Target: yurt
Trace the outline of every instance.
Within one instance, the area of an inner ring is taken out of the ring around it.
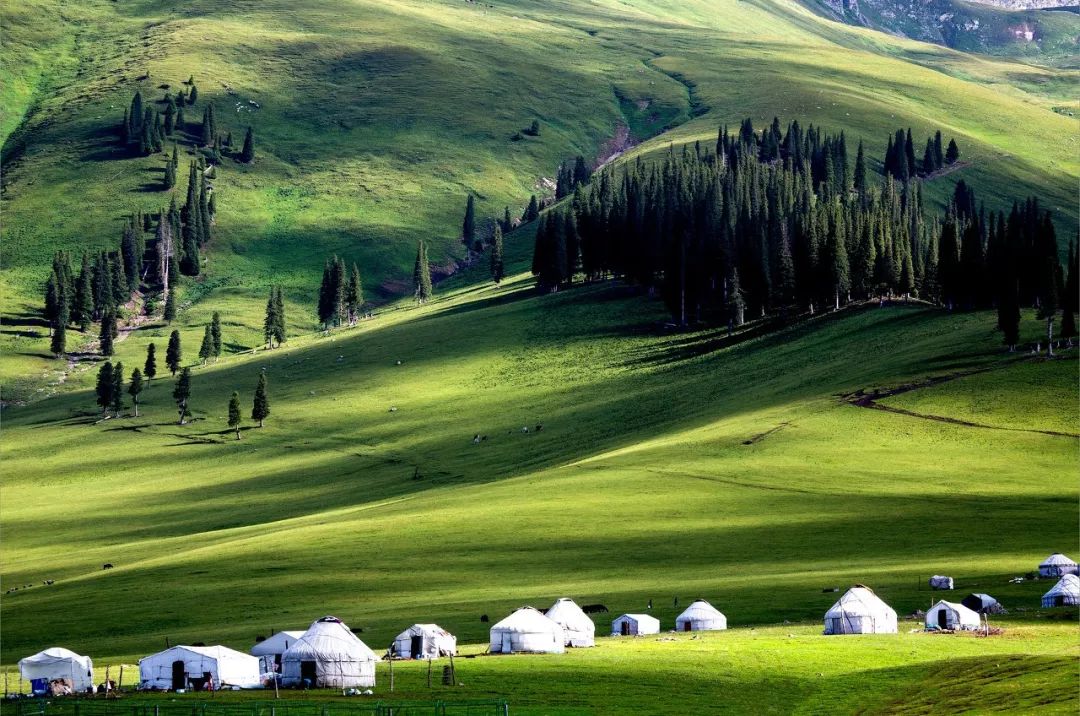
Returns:
[[[1078,566],[1076,562],[1061,553],[1054,553],[1045,559],[1039,566],[1039,573],[1040,577],[1059,577],[1069,574],[1077,574],[1078,570]]]
[[[896,612],[875,595],[870,588],[860,585],[856,585],[847,591],[824,615],[825,635],[839,634],[897,633],[897,617]]]
[[[612,621],[612,636],[620,635],[627,636],[658,634],[660,630],[660,623],[658,619],[646,614],[624,614]]]
[[[428,659],[457,654],[456,637],[435,624],[414,624],[396,637],[391,648],[393,656],[405,659]]]
[[[252,655],[261,658],[263,672],[279,672],[283,653],[303,635],[304,631],[296,630],[279,631],[256,644],[249,650]]]
[[[563,653],[566,641],[564,630],[560,625],[536,609],[526,606],[517,610],[491,627],[489,651],[492,653],[507,654],[519,652],[534,653]]]
[[[546,611],[546,616],[561,626],[565,633],[565,645],[572,647],[595,647],[595,624],[571,598],[560,598]]]
[[[339,619],[331,615],[316,620],[282,655],[282,684],[286,686],[305,686],[315,688],[373,687],[375,683],[375,665],[378,657]]]
[[[1042,607],[1074,606],[1080,604],[1080,577],[1074,574],[1066,574],[1059,580],[1055,586],[1042,596]]]
[[[725,616],[705,600],[696,600],[687,607],[676,619],[676,631],[696,631],[723,630],[727,628],[727,621]]]
[[[18,663],[19,672],[23,679],[31,682],[34,691],[44,691],[53,680],[65,680],[74,692],[83,692],[94,687],[93,668],[91,659],[60,647],[52,647],[22,659]]]
[[[944,630],[974,630],[980,626],[980,617],[978,613],[961,604],[941,600],[929,609],[925,616],[925,627],[929,630],[939,629]]]
[[[260,686],[260,663],[257,657],[233,650],[223,646],[175,646],[139,660],[141,688],[170,690],[185,689],[201,690],[235,686],[243,688],[254,688]]]
[[[973,593],[964,598],[960,603],[979,614],[997,614],[1004,611],[1003,607],[996,599],[989,595],[984,593]]]

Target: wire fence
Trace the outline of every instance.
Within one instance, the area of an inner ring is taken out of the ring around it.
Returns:
[[[195,702],[158,704],[148,703],[133,703],[117,700],[87,701],[69,698],[47,700],[21,700],[5,703],[0,711],[5,716],[509,716],[509,703],[501,700],[480,701],[374,702],[291,702],[287,701],[240,703]]]

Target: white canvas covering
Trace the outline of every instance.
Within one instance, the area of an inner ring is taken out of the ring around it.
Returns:
[[[940,575],[934,575],[928,580],[930,588],[937,590],[950,590],[954,589],[954,581],[951,577]]]
[[[200,684],[209,676],[215,689],[227,686],[237,686],[243,688],[252,688],[260,686],[260,663],[258,658],[221,646],[200,647],[196,646],[175,646],[139,660],[141,688],[171,689],[182,688],[186,689]]]
[[[564,653],[566,640],[564,630],[560,625],[534,608],[526,606],[517,610],[491,627],[489,652],[507,654],[516,652],[537,653]]]
[[[687,607],[676,619],[676,631],[694,631],[723,630],[727,628],[727,617],[705,600],[696,600]]]
[[[405,659],[428,659],[457,654],[456,637],[436,624],[414,624],[396,637],[392,646],[393,655]]]
[[[612,636],[623,635],[635,635],[658,634],[660,630],[660,624],[659,620],[649,615],[643,614],[624,614],[612,621]]]
[[[848,590],[826,613],[824,621],[825,625],[824,634],[897,633],[897,613],[878,597],[867,587],[858,585]]]
[[[306,679],[311,687],[330,688],[373,687],[375,683],[375,665],[378,657],[339,619],[331,615],[317,620],[282,655],[282,684],[287,686],[302,685]]]
[[[1060,553],[1054,553],[1045,559],[1039,566],[1039,573],[1041,577],[1059,577],[1068,574],[1076,574],[1078,570],[1078,564],[1068,557]]]
[[[1069,606],[1080,605],[1080,577],[1073,574],[1066,574],[1058,581],[1056,585],[1042,596],[1042,607]]]
[[[981,625],[980,615],[962,604],[954,603],[941,600],[928,610],[925,616],[925,629],[975,630]]]
[[[1001,605],[996,599],[989,595],[984,593],[973,593],[963,599],[962,603],[970,609],[979,613],[995,614],[1004,611]]]
[[[74,691],[81,692],[94,687],[92,659],[61,647],[52,647],[22,659],[17,663],[20,674],[24,680],[44,679],[51,681],[57,679],[66,679],[70,681]]]
[[[573,647],[595,647],[595,625],[580,607],[570,598],[560,598],[546,611],[546,616],[560,625],[565,633],[565,645]]]
[[[288,630],[277,632],[262,641],[255,644],[250,650],[251,654],[261,659],[263,672],[270,672],[279,671],[282,654],[305,632],[298,630]]]

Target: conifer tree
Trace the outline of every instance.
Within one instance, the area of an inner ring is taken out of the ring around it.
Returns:
[[[186,367],[182,369],[173,391],[173,397],[178,409],[179,419],[179,424],[184,425],[190,413],[188,406],[191,390],[191,377],[190,368]]]
[[[935,171],[935,165],[934,144],[932,138],[928,138],[923,156],[922,165],[922,173],[925,177],[931,174]]]
[[[150,343],[147,348],[147,353],[144,365],[143,372],[147,380],[148,386],[156,375],[156,344]]]
[[[173,330],[170,335],[166,353],[166,365],[169,369],[172,375],[175,376],[180,367],[182,359],[182,350],[179,330]]]
[[[940,130],[934,134],[934,164],[935,170],[940,169],[944,166],[944,157],[942,140],[942,136]]]
[[[1041,229],[1042,255],[1038,262],[1038,293],[1039,305],[1037,313],[1038,318],[1046,321],[1047,353],[1049,357],[1053,357],[1053,325],[1059,306],[1059,291],[1058,284],[1060,276],[1060,269],[1054,228],[1048,213]]]
[[[503,238],[501,226],[496,225],[494,229],[494,234],[491,248],[490,259],[490,270],[493,281],[498,285],[504,277],[503,246]]]
[[[332,318],[336,326],[340,327],[346,318],[346,303],[347,281],[344,260],[335,255],[331,265],[332,301]]]
[[[732,270],[731,275],[727,281],[727,294],[728,332],[731,333],[734,327],[741,327],[745,322],[745,313],[746,305],[743,291],[740,284],[739,275],[737,270]]]
[[[237,440],[241,439],[240,427],[241,421],[241,415],[240,400],[238,392],[234,391],[231,396],[228,408],[228,425],[235,430]]]
[[[1077,266],[1078,257],[1076,243],[1070,242],[1068,254],[1064,295],[1062,301],[1062,314],[1061,337],[1071,339],[1078,335],[1075,315],[1080,301],[1080,285],[1078,285]]]
[[[255,157],[255,152],[253,134],[253,129],[249,126],[246,131],[241,153],[240,156],[240,161],[244,163],[252,163]]]
[[[183,97],[182,93],[178,93],[181,103],[177,106],[175,122],[175,130],[182,132],[186,132],[187,125],[185,117],[184,107],[182,103],[183,101]]]
[[[174,132],[176,125],[176,106],[171,97],[169,97],[166,103],[163,119],[164,119],[163,130],[164,134],[168,136]]]
[[[361,279],[357,265],[354,263],[352,267],[346,292],[346,305],[349,323],[354,324],[358,319],[361,308],[364,302]]]
[[[283,301],[283,295],[281,287],[277,287],[272,293],[273,307],[273,335],[279,346],[286,342],[286,322],[285,311]]]
[[[106,361],[99,370],[96,383],[96,399],[97,405],[101,407],[103,417],[106,417],[109,408],[113,402],[113,398],[112,393],[114,385],[111,362]]]
[[[50,342],[50,351],[56,358],[62,358],[66,351],[66,325],[59,322],[53,330],[52,336]]]
[[[175,167],[172,161],[168,160],[165,165],[163,180],[163,189],[166,191],[175,187],[176,181],[176,172]]]
[[[139,417],[139,396],[144,388],[142,374],[137,367],[132,372],[129,385],[127,391],[131,396],[133,401],[134,417]]]
[[[111,398],[112,398],[111,406],[116,417],[119,417],[123,409],[124,379],[123,363],[117,362],[114,367],[112,372],[113,386]]]
[[[260,428],[264,427],[264,421],[270,414],[270,406],[267,393],[267,382],[265,373],[260,373],[259,380],[256,389],[253,402],[252,419],[258,421]]]
[[[504,207],[504,215],[502,221],[502,227],[504,234],[509,232],[513,229],[512,220],[510,212],[509,206]]]
[[[960,153],[957,145],[954,139],[950,139],[945,157],[945,162],[948,164],[953,164],[959,159]]]
[[[144,113],[143,103],[141,93],[138,89],[133,96],[130,106],[129,118],[132,132],[132,136],[136,135],[141,132],[142,128]]]
[[[212,357],[216,358],[220,357],[222,350],[222,337],[220,313],[215,310],[212,315],[212,319],[210,327],[212,342]]]
[[[276,313],[275,290],[271,288],[266,306],[264,318],[264,339],[270,349],[274,348],[274,342],[276,319]],[[320,311],[320,321],[323,321],[323,317]]]
[[[73,320],[83,332],[89,329],[94,312],[92,281],[92,272],[88,256],[84,251],[82,259],[81,269],[76,284],[72,314]]]
[[[208,323],[204,328],[204,333],[199,352],[199,357],[203,365],[205,365],[208,359],[213,356],[213,339],[211,329],[211,327]]]
[[[853,179],[854,188],[861,199],[865,200],[867,192],[867,173],[863,142],[859,141]]]
[[[462,228],[462,241],[469,251],[475,250],[479,250],[483,247],[477,245],[476,234],[474,195],[468,194],[464,218]]]
[[[163,318],[166,323],[170,324],[176,319],[177,311],[176,306],[175,289],[171,289],[167,291],[166,299],[163,311]]]
[[[523,221],[526,223],[536,220],[539,216],[539,204],[536,195],[532,195],[523,217]]]
[[[997,300],[997,313],[998,325],[1003,334],[1003,342],[1008,348],[1009,352],[1014,352],[1019,339],[1021,316],[1019,299],[1016,280],[1011,269],[1008,269],[1008,274],[999,290]]]
[[[102,356],[108,357],[114,355],[114,339],[116,335],[116,317],[115,310],[111,306],[102,317],[99,336],[100,352]]]
[[[187,103],[190,105],[194,105],[198,99],[198,91],[197,86],[193,83],[191,83],[187,99]]]
[[[418,247],[416,257],[414,264],[414,296],[417,303],[422,304],[429,300],[432,294],[432,285],[425,244],[422,240],[418,242]]]

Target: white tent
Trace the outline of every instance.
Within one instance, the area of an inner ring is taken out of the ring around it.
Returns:
[[[259,658],[221,646],[175,646],[139,660],[141,688],[166,689],[199,689],[212,688],[217,689],[227,686],[238,686],[242,688],[252,688],[261,686]]]
[[[296,685],[327,688],[371,687],[375,686],[375,665],[378,657],[339,619],[331,615],[317,620],[282,655],[282,684],[287,686]]]
[[[1073,574],[1066,574],[1059,580],[1055,586],[1042,596],[1042,607],[1071,606],[1080,605],[1080,577]]]
[[[262,641],[255,644],[250,650],[251,654],[261,659],[263,672],[279,672],[283,653],[305,632],[297,630],[288,630],[275,633]]]
[[[705,600],[696,600],[687,607],[676,619],[676,631],[694,631],[723,630],[727,628],[726,616],[720,612]]]
[[[1067,574],[1077,574],[1078,570],[1078,566],[1076,562],[1061,553],[1054,553],[1045,559],[1039,566],[1039,575],[1042,577],[1060,577]]]
[[[414,624],[396,637],[391,648],[393,655],[405,659],[428,659],[457,654],[457,641],[455,636],[435,624]]]
[[[875,595],[868,587],[857,585],[847,591],[826,613],[824,634],[897,633],[897,617],[896,612]]]
[[[971,630],[976,629],[980,626],[980,617],[978,613],[959,603],[953,603],[941,600],[928,610],[925,616],[925,629]]]
[[[22,659],[18,663],[19,672],[23,679],[30,681],[41,679],[48,681],[63,679],[70,681],[73,691],[82,692],[94,687],[92,660],[61,647],[52,647]]]
[[[941,575],[933,575],[928,581],[930,588],[937,590],[950,590],[954,589],[954,581],[952,577]]]
[[[984,593],[973,593],[963,599],[961,604],[978,613],[995,614],[1004,612],[1003,606],[996,599],[989,595]]]
[[[546,611],[546,616],[557,623],[565,630],[565,645],[573,647],[595,647],[595,624],[571,598],[560,598]]]
[[[564,630],[560,625],[532,607],[525,606],[517,610],[491,627],[489,652],[507,654],[517,652],[544,653],[563,653],[566,641]]]
[[[624,614],[612,621],[612,635],[635,635],[658,634],[660,630],[660,624],[659,620],[649,615],[641,614]]]

